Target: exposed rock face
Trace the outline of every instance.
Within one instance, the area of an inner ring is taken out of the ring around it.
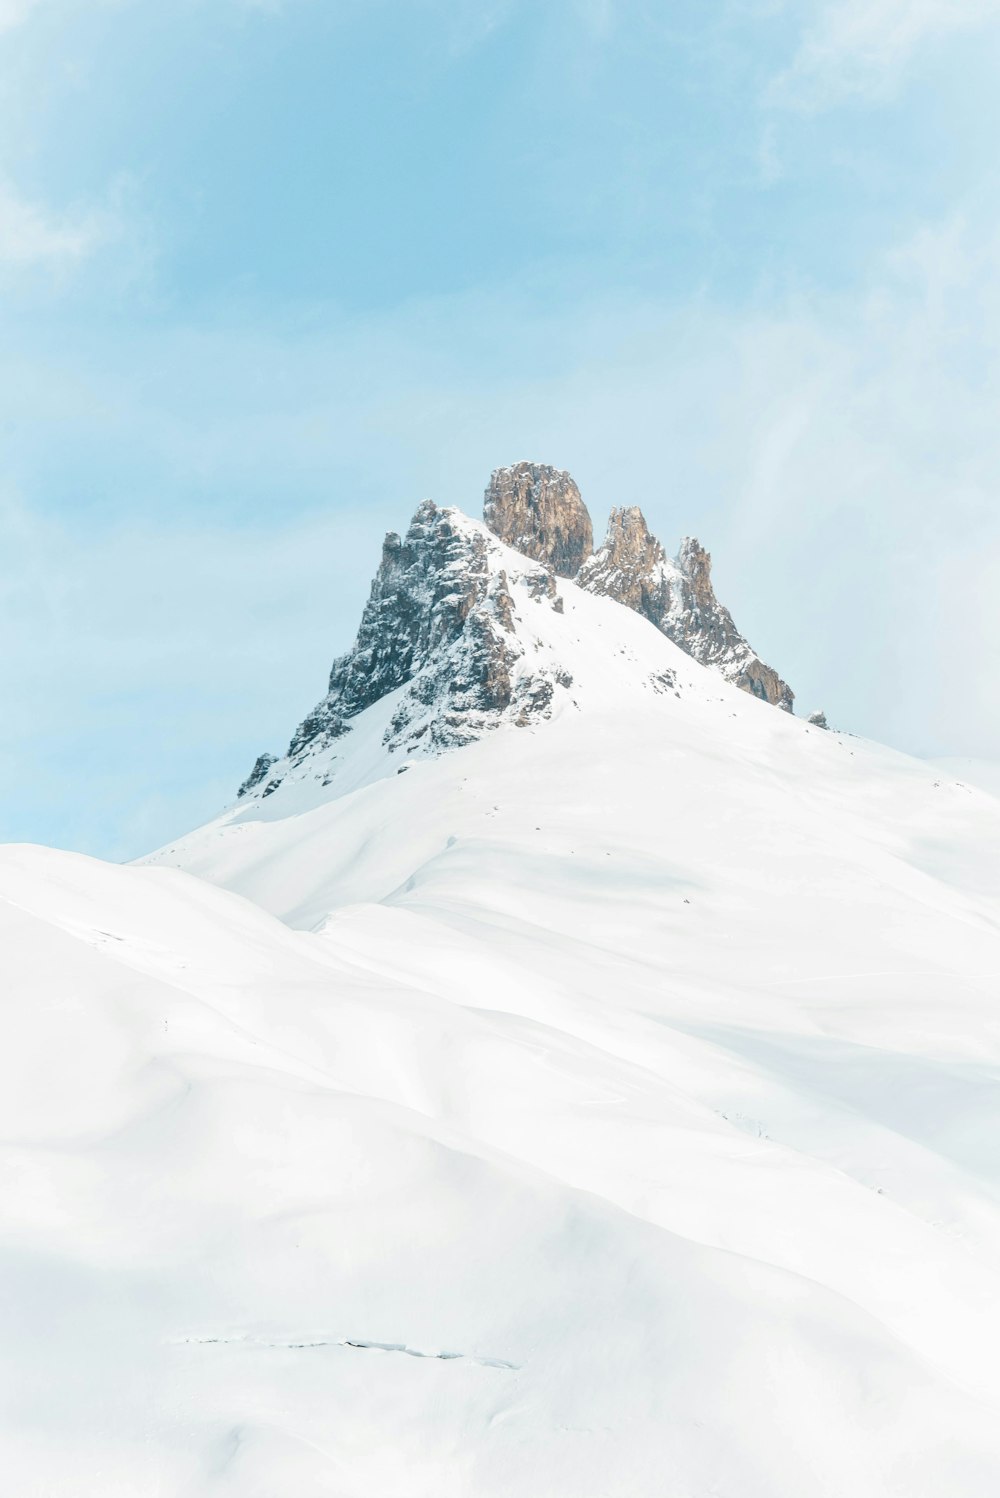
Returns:
[[[392,694],[392,706],[383,719],[382,744],[390,750],[435,752],[467,743],[503,722],[524,726],[550,715],[557,691],[571,688],[573,679],[527,626],[528,609],[564,610],[556,576],[572,577],[582,589],[607,596],[643,615],[684,651],[757,697],[791,710],[792,691],[751,649],[712,590],[709,555],[695,540],[684,541],[678,559],[670,561],[636,506],[613,510],[604,546],[593,555],[591,520],[573,479],[555,468],[523,463],[493,473],[484,504],[487,529],[453,509],[440,509],[429,500],[420,506],[404,538],[390,532],[352,650],[334,662],[326,695],[298,727],[283,761],[263,754],[239,790],[240,797],[272,795],[288,772],[350,732],[357,716]],[[653,685],[658,692],[676,691],[672,672],[657,672]],[[307,773],[325,774],[318,761]],[[501,541],[528,559],[522,563]]]
[[[593,530],[590,516],[576,485],[568,473],[543,465],[520,463],[511,467],[498,469],[492,475],[484,500],[484,518],[487,525],[500,539],[525,555],[550,567],[558,576],[573,578],[593,551]]]
[[[660,543],[650,533],[641,510],[633,506],[612,510],[605,542],[597,553],[584,563],[577,578],[578,584],[588,591],[611,597],[644,615],[660,628],[670,610],[672,598],[671,583],[680,584],[680,573],[667,557]]]
[[[263,794],[278,784],[283,771],[351,731],[353,718],[394,692],[399,694],[382,740],[389,749],[445,749],[467,743],[506,720],[522,727],[548,714],[557,686],[568,687],[572,680],[557,668],[527,663],[525,643],[517,634],[513,585],[526,605],[556,608],[560,604],[551,572],[530,562],[511,580],[502,563],[504,552],[481,527],[454,510],[440,509],[429,501],[420,506],[404,539],[392,532],[385,539],[381,560],[352,650],[333,663],[327,695],[296,729],[284,765],[262,756],[241,789],[243,795],[267,779]]]
[[[593,555],[591,520],[576,485],[567,473],[540,465],[523,463],[496,471],[485,494],[484,517],[488,526],[506,543],[590,591],[609,596],[646,617],[686,652],[757,697],[791,712],[795,695],[778,674],[761,660],[739,632],[728,610],[718,602],[711,583],[709,554],[695,540],[686,540],[676,561],[669,560],[660,542],[650,534],[641,510],[635,506],[613,509],[604,546]]]
[[[237,793],[238,799],[243,797],[265,780],[273,766],[277,763],[277,757],[269,753],[264,753],[258,757],[250,773],[240,787]]]
[[[641,510],[635,507],[612,510],[607,537],[599,551],[583,565],[576,582],[589,591],[611,597],[649,618],[667,637],[701,663],[715,669],[744,690],[772,704],[791,712],[795,694],[773,669],[762,662],[738,630],[728,610],[717,600],[711,581],[711,558],[695,539],[686,539],[675,562],[668,559],[660,543],[650,534]]]
[[[743,690],[786,711],[793,711],[794,693],[770,666],[762,662],[736,627],[730,613],[716,598],[711,581],[711,556],[695,539],[687,538],[682,543],[676,563],[686,585],[680,589],[680,605],[670,617],[671,637],[703,664],[714,667]]]
[[[825,730],[829,730],[829,724],[824,710],[818,710],[809,715],[807,721],[810,725]]]

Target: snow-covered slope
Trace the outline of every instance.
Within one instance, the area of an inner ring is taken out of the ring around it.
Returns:
[[[460,630],[400,632],[379,697],[320,725],[216,821],[131,869],[31,848],[0,852],[4,969],[4,1284],[2,1461],[18,1495],[335,1495],[345,1498],[993,1498],[1000,1489],[1000,1070],[1000,802],[893,752],[779,714],[689,659],[640,615],[565,581],[538,584],[538,568],[451,511],[445,515],[482,563],[465,618],[509,675],[509,699],[470,701],[470,639]],[[454,589],[429,589],[423,604],[452,620]]]

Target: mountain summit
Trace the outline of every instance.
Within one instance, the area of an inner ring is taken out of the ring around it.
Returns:
[[[573,579],[593,550],[593,531],[591,518],[577,486],[568,473],[545,465],[524,462],[494,471],[484,497],[484,520],[491,531],[507,544],[525,555],[548,565],[556,575]]]
[[[598,641],[587,644],[553,620],[584,592],[609,599],[642,617],[683,652],[757,698],[790,710],[794,694],[772,669],[759,660],[711,589],[709,556],[696,541],[684,541],[678,559],[671,561],[636,507],[613,510],[604,546],[594,553],[592,520],[570,474],[545,465],[523,463],[494,471],[484,497],[484,524],[427,500],[420,505],[405,535],[389,532],[353,647],[334,661],[326,695],[298,726],[284,758],[261,754],[238,794],[272,795],[290,771],[297,771],[352,731],[362,714],[379,703],[392,704],[381,730],[380,753],[427,754],[463,746],[506,721],[522,728],[550,717],[560,698],[569,702],[575,677],[590,674]],[[640,681],[676,684],[676,666],[657,672],[649,663]]]
[[[483,524],[426,500],[418,509],[404,537],[389,532],[353,647],[333,662],[327,693],[296,730],[283,761],[263,754],[241,788],[241,796],[261,786],[263,795],[272,794],[289,770],[299,768],[352,732],[367,709],[383,704],[388,715],[380,731],[379,752],[435,753],[465,745],[506,720],[521,727],[549,713],[556,688],[572,681],[551,648],[543,648],[536,609],[563,610],[553,571],[497,542]]]
[[[730,613],[716,598],[711,580],[711,557],[695,538],[685,538],[675,559],[670,559],[659,541],[650,534],[644,515],[636,505],[613,509],[603,547],[593,554],[591,517],[570,474],[545,465],[523,463],[494,471],[485,497],[484,520],[494,533],[518,551],[548,564],[558,575],[573,579],[584,589],[610,597],[645,616],[680,648],[753,696],[791,712],[795,695],[774,669],[764,663],[737,628]]]

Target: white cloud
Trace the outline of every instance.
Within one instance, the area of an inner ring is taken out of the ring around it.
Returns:
[[[22,23],[27,17],[30,11],[36,8],[41,0],[0,0],[0,33]]]
[[[115,216],[103,210],[91,209],[80,215],[59,216],[22,196],[11,185],[0,182],[0,267],[26,267],[42,265],[57,268],[79,262],[112,237],[115,231]]]
[[[1000,21],[1000,0],[823,0],[810,8],[813,14],[790,66],[773,80],[768,91],[769,103],[803,109],[820,108],[850,97],[884,98],[892,95],[909,63],[923,49],[954,34]]]

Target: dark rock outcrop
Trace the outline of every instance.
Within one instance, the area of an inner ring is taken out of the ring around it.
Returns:
[[[440,750],[465,744],[506,720],[522,727],[548,714],[556,686],[566,686],[557,673],[542,667],[524,669],[525,646],[515,627],[515,604],[499,546],[483,530],[456,511],[440,509],[429,500],[420,506],[404,539],[392,532],[385,539],[381,560],[353,648],[333,663],[327,694],[295,731],[285,765],[277,765],[276,776],[350,732],[355,717],[392,694],[397,694],[382,740],[388,748]],[[526,604],[554,607],[559,603],[550,571],[528,562],[516,580]],[[259,763],[241,789],[243,795],[272,770],[272,759],[262,771]]]
[[[593,551],[593,531],[590,515],[570,474],[548,466],[523,462],[493,472],[484,500],[484,519],[489,529],[503,541],[523,554],[550,567],[557,576],[573,578]]]
[[[429,734],[436,744],[464,742],[473,737],[484,716],[504,712],[514,697],[510,669],[522,650],[513,633],[512,602],[505,572],[490,568],[483,533],[460,523],[462,518],[427,501],[420,506],[405,537],[389,533],[354,647],[333,664],[327,697],[299,729],[290,752],[339,736],[357,714],[401,687],[408,687],[391,720],[388,736],[396,739],[412,727],[415,738]]]
[[[250,773],[238,789],[237,795],[238,799],[243,797],[265,780],[273,766],[278,762],[277,756],[267,753],[262,753],[257,759]]]

